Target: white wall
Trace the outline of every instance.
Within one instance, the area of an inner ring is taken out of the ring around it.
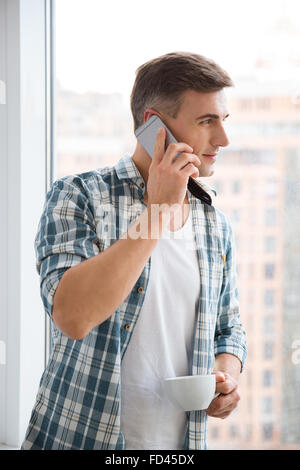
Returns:
[[[6,364],[0,363],[0,443],[18,447],[22,443],[45,362],[45,319],[39,291],[39,279],[35,267],[34,239],[44,200],[46,189],[46,136],[45,45],[45,12],[46,2],[42,0],[0,0],[0,79],[6,83],[6,104],[0,104],[0,294],[0,345],[6,345]]]

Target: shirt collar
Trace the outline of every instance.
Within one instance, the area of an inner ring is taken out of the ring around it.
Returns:
[[[217,197],[217,191],[212,187],[211,186],[204,183],[203,182],[200,178],[195,178],[197,182],[201,185],[201,187],[207,191],[209,191],[213,193],[215,197],[216,195]]]
[[[137,182],[137,183],[142,182],[144,182],[143,178],[140,173],[133,160],[131,156],[126,154],[126,155],[119,160],[115,166],[116,173],[120,180],[121,179],[130,179]]]

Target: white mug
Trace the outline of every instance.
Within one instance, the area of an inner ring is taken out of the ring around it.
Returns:
[[[165,387],[168,396],[174,405],[180,406],[184,411],[203,410],[207,409],[211,402],[220,393],[216,393],[216,374],[211,374],[209,375],[203,375],[187,376],[168,378],[164,380]]]

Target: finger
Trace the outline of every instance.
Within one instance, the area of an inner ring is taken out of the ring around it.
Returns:
[[[229,396],[221,396],[214,399],[209,406],[206,411],[208,415],[216,417],[221,417],[221,415],[230,413],[232,411],[238,406],[238,404],[240,397],[238,396],[233,396],[229,398]]]
[[[198,168],[195,167],[192,163],[188,163],[183,169],[181,169],[180,173],[186,177],[190,177],[197,178],[199,177],[199,172]]]
[[[168,145],[165,155],[164,160],[165,163],[169,165],[173,163],[173,162],[176,156],[177,157],[179,152],[185,152],[189,153],[193,152],[193,148],[187,144],[182,142],[178,143],[176,143],[172,142],[172,143]]]
[[[224,413],[218,414],[216,415],[214,414],[208,415],[215,418],[223,419],[227,418],[231,414],[233,410],[231,410]]]
[[[192,163],[194,166],[199,167],[200,167],[201,163],[199,159],[196,155],[182,152],[177,159],[173,163],[173,169],[176,170],[180,170],[184,168],[188,163]]]
[[[228,409],[232,409],[237,406],[238,403],[240,399],[239,393],[235,391],[230,394],[226,395],[221,395],[215,398],[211,404],[211,408],[213,409],[217,412],[223,412],[227,410]]]
[[[157,134],[156,139],[153,156],[153,161],[158,164],[162,159],[164,155],[165,151],[165,131],[164,127],[160,127],[158,130]]]
[[[226,394],[224,395],[229,394],[231,393],[238,388],[238,384],[233,378],[229,377],[223,382],[220,381],[216,383],[216,389],[217,393]]]
[[[213,371],[212,374],[216,375],[216,382],[222,382],[226,380],[226,374],[222,372],[218,371]]]
[[[206,413],[210,416],[218,418],[223,418],[228,416],[237,408],[238,404],[236,403],[228,407],[220,409],[209,409],[209,407],[206,411]]]

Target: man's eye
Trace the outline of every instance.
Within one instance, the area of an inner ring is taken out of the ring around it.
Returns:
[[[206,119],[208,120],[201,121],[200,124],[209,124],[211,121],[211,119]]]

